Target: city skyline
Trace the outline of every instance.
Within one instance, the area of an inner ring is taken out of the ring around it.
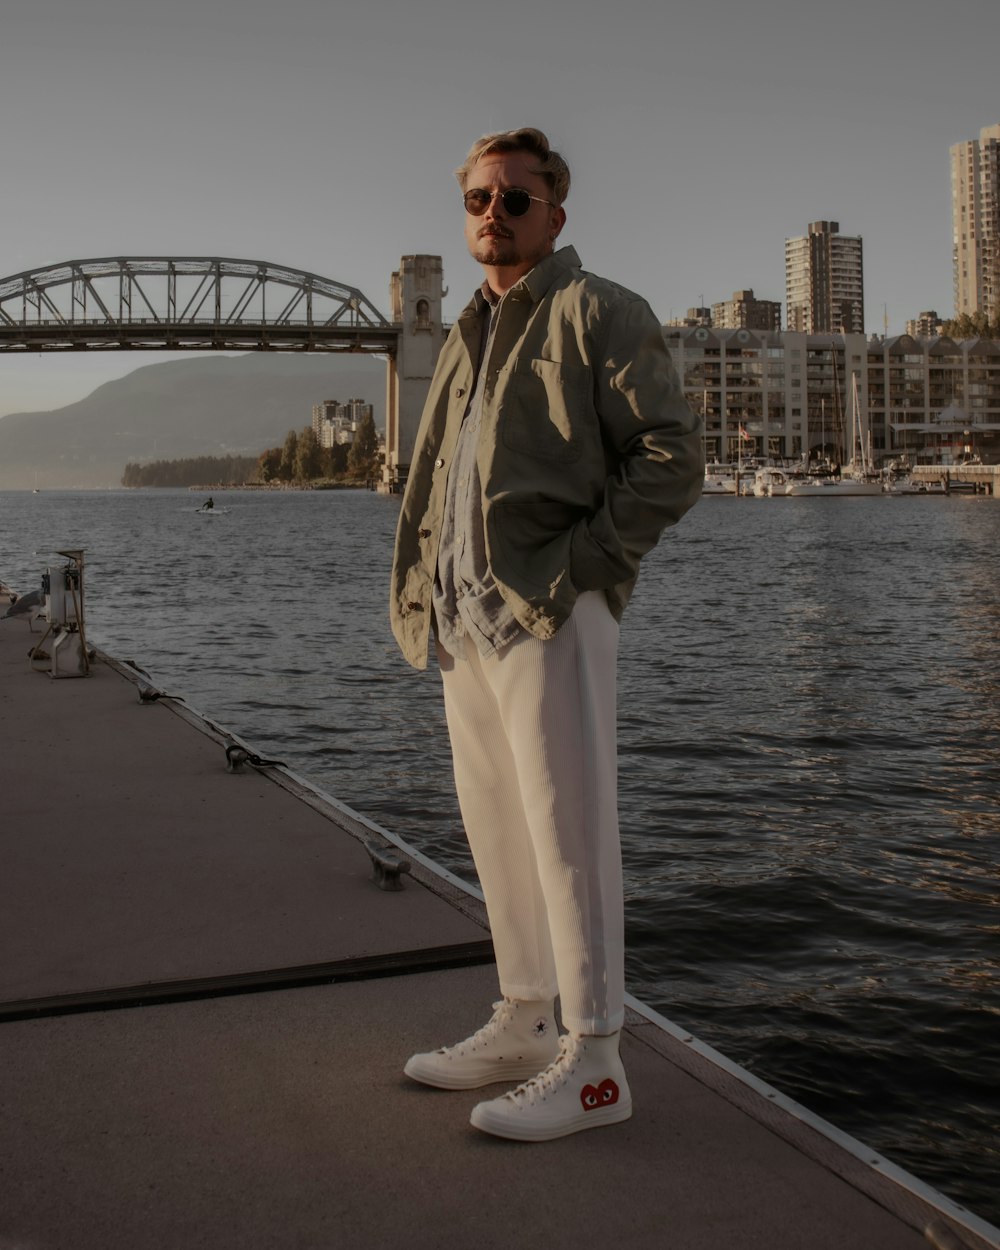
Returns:
[[[865,329],[898,333],[925,308],[952,313],[950,148],[1000,121],[993,88],[993,50],[1000,23],[994,4],[971,3],[961,21],[976,29],[958,78],[942,69],[955,41],[956,21],[929,3],[913,4],[906,26],[848,3],[833,22],[828,7],[771,0],[750,10],[668,12],[646,0],[626,0],[610,14],[588,13],[569,23],[555,7],[512,0],[501,13],[470,12],[449,0],[414,6],[394,0],[336,13],[314,0],[289,0],[278,12],[259,0],[180,0],[168,10],[144,0],[50,0],[6,15],[0,57],[0,103],[17,122],[3,137],[8,189],[0,278],[62,261],[110,255],[222,255],[297,266],[358,287],[387,312],[389,279],[401,256],[424,251],[444,258],[446,319],[455,318],[480,277],[462,242],[462,209],[452,172],[478,133],[523,124],[540,124],[569,161],[575,177],[562,241],[578,247],[585,266],[643,293],[662,322],[751,287],[760,299],[784,301],[784,242],[826,218],[865,240]],[[0,367],[0,413],[50,409],[80,398],[102,382],[170,353],[4,358]]]

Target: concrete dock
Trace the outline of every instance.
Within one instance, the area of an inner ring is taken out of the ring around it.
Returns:
[[[286,769],[226,754],[232,736],[170,698],[140,701],[138,674],[98,653],[86,678],[54,679],[26,658],[45,625],[18,618],[0,623],[0,1250],[255,1250],[622,1245],[690,1250],[979,1250],[1000,1246],[998,1231],[839,1133],[631,999],[622,1051],[637,1109],[631,1121],[538,1146],[504,1142],[470,1128],[469,1109],[495,1090],[450,1093],[417,1086],[401,1075],[408,1054],[463,1038],[485,1020],[498,993],[482,903],[458,882]],[[366,840],[406,867],[398,891],[378,888]]]

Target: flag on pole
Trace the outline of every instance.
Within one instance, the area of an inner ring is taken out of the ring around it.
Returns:
[[[739,434],[741,439],[748,441],[752,441],[752,438],[747,432],[741,423],[738,428],[739,428]]]

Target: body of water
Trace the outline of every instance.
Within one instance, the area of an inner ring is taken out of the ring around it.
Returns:
[[[998,1127],[1000,1123],[1000,675],[1000,498],[731,499],[705,498],[649,557],[623,626],[619,701],[621,801],[631,992],[768,1081],[987,1219],[1000,1223]],[[456,808],[437,674],[410,671],[398,654],[387,625],[387,586],[398,501],[364,492],[220,492],[213,514],[196,512],[202,497],[179,491],[0,494],[0,576],[21,591],[33,588],[58,548],[85,548],[88,638],[118,659],[135,659],[166,689],[468,878],[473,876]]]

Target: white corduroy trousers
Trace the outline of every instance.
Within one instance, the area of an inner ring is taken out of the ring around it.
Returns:
[[[601,591],[581,594],[568,621],[551,640],[542,642],[525,632],[494,656],[482,658],[469,643],[466,658],[456,659],[438,646],[457,791],[462,815],[488,910],[502,994],[512,998],[538,1000],[559,996],[564,1025],[572,1032],[603,1035],[618,1031],[624,1020],[624,931],[621,857],[617,804],[616,669],[619,630]]]

